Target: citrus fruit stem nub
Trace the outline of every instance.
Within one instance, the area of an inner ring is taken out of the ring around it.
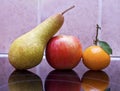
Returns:
[[[95,45],[97,45],[99,39],[98,38],[98,32],[100,28],[101,30],[101,28],[97,23],[96,30],[96,34],[94,42]]]

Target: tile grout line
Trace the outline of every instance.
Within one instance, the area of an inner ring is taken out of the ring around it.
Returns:
[[[37,0],[37,24],[38,26],[41,22],[41,18],[42,6],[42,0]],[[38,75],[42,74],[40,72],[40,65],[37,65],[36,70],[35,70],[37,75]],[[44,60],[44,55],[43,58]]]
[[[0,53],[0,57],[8,57],[8,54],[6,53]]]
[[[116,61],[120,61],[120,56],[111,56],[111,60]],[[6,54],[0,54],[1,59],[3,57],[8,57],[8,56],[7,52]],[[37,72],[39,75],[39,68],[38,66]],[[44,54],[43,59],[45,59],[45,55]]]
[[[101,28],[102,30],[102,3],[103,5],[102,0],[98,0],[98,24]],[[98,31],[99,35],[98,34],[98,39],[101,39],[101,31]]]
[[[41,23],[41,17],[42,5],[41,4],[42,0],[37,0],[37,25]]]

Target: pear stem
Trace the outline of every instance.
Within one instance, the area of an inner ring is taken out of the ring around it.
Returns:
[[[75,5],[72,6],[61,13],[62,15],[68,11],[75,7]]]
[[[97,23],[96,28],[96,34],[94,42],[94,43],[96,46],[99,39],[98,38],[98,32],[100,28],[101,30],[101,28]]]

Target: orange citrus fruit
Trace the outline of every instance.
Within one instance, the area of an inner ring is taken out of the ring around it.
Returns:
[[[110,55],[108,54],[99,46],[93,45],[95,46],[91,46],[85,49],[85,51],[83,53],[83,64],[88,68],[92,70],[101,70],[107,67],[110,63]]]

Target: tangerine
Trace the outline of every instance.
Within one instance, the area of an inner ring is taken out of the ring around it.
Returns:
[[[85,49],[85,51],[83,53],[83,64],[88,68],[92,70],[101,70],[107,67],[110,63],[110,55],[105,52],[100,46],[94,45],[95,46],[91,46]]]

